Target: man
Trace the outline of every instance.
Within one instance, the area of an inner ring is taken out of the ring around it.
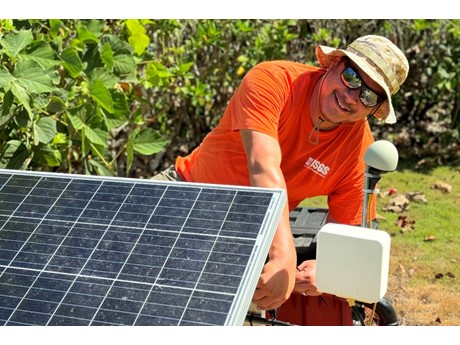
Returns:
[[[393,123],[397,120],[390,100],[407,77],[408,63],[404,55],[392,42],[381,36],[369,35],[357,39],[344,50],[321,46],[317,47],[316,52],[320,68],[287,61],[273,61],[261,63],[248,71],[232,98],[219,123],[190,155],[177,158],[175,166],[154,177],[197,182],[254,186],[286,189],[288,196],[288,202],[285,208],[269,252],[269,259],[262,271],[252,302],[263,310],[275,309],[286,301],[294,290],[305,295],[319,295],[315,282],[315,260],[307,260],[297,267],[295,249],[289,222],[289,212],[306,198],[324,195],[328,195],[329,221],[347,224],[360,224],[364,181],[364,163],[362,158],[366,149],[374,140],[367,120],[373,116],[387,123]]]

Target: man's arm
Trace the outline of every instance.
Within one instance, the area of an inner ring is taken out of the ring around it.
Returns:
[[[286,204],[282,216],[269,251],[269,260],[263,268],[256,290],[253,297],[253,302],[260,308],[264,310],[270,310],[278,307],[288,299],[294,287],[296,270],[296,254],[294,242],[290,227],[288,202]],[[286,190],[286,184],[280,167],[281,161],[281,151],[278,142],[273,138],[260,132],[249,130],[241,130],[240,132],[246,152],[250,183],[253,186],[272,188],[281,188]]]

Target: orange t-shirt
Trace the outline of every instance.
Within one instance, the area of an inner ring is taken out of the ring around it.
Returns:
[[[310,117],[310,99],[315,82],[324,74],[325,70],[299,63],[284,61],[262,62],[249,71],[232,97],[218,125],[208,134],[200,145],[187,157],[178,157],[176,161],[176,170],[186,181],[235,185],[250,185],[245,151],[238,130],[243,129],[257,130],[271,136],[279,141],[282,155],[281,169],[286,182],[289,206],[291,211],[304,199],[317,196],[328,196],[329,213],[336,221],[346,224],[360,224],[363,195],[365,165],[362,158],[366,149],[374,141],[368,121],[347,126],[341,126],[329,131],[320,132],[318,145],[313,145],[308,138],[313,127]]]

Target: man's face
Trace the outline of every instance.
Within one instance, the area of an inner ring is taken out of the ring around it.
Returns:
[[[343,58],[338,64],[332,67],[322,85],[320,102],[322,113],[333,123],[352,122],[363,120],[370,114],[374,112],[385,97],[384,90],[361,70],[349,59]]]

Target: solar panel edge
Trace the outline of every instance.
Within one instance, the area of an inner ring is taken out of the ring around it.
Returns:
[[[174,185],[178,185],[182,187],[187,187],[191,188],[195,187],[200,188],[212,188],[225,190],[228,189],[239,189],[243,191],[246,190],[254,192],[273,193],[284,193],[283,189],[236,185],[193,182],[166,181],[160,180],[144,179],[129,177],[103,176],[93,175],[72,174],[59,172],[45,172],[24,170],[20,170],[0,168],[0,174],[12,174],[51,177],[65,177],[75,179],[91,179],[105,181],[111,181],[132,182],[138,184],[149,184],[153,183],[157,184]]]
[[[266,261],[270,247],[283,212],[284,207],[287,200],[286,194],[283,190],[273,202],[268,210],[269,216],[265,218],[266,225],[261,227],[267,230],[266,234],[259,233],[254,246],[253,254],[250,259],[242,278],[240,287],[237,291],[237,295],[242,295],[234,299],[242,301],[241,303],[232,305],[231,310],[225,323],[226,326],[239,326],[243,325],[248,309],[249,309],[256,286],[263,267]]]

